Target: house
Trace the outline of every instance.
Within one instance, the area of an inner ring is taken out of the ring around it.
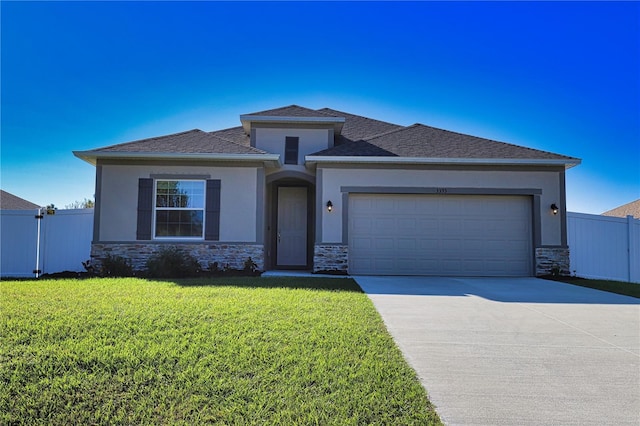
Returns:
[[[618,217],[625,218],[628,216],[632,216],[637,219],[640,219],[640,199],[636,200],[618,207],[602,213],[603,216]]]
[[[36,204],[14,195],[10,193],[0,189],[0,209],[5,210],[33,210],[41,208]]]
[[[96,203],[92,255],[97,261],[109,254],[128,257],[136,268],[143,268],[148,256],[166,245],[182,247],[197,257],[205,268],[214,262],[239,268],[249,256],[263,270],[283,268],[355,274],[414,275],[532,276],[549,273],[554,267],[569,272],[565,199],[565,170],[580,163],[580,159],[417,124],[404,126],[326,108],[315,110],[294,105],[240,116],[240,126],[211,132],[193,130],[74,153],[78,157],[96,166]]]

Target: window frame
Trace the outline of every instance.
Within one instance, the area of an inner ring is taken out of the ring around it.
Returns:
[[[152,197],[153,195],[152,226],[152,238],[155,240],[193,240],[197,241],[204,240],[206,233],[206,218],[207,212],[206,208],[207,204],[207,184],[205,179],[178,179],[163,178],[159,179],[154,179]],[[202,231],[200,236],[157,236],[157,211],[202,211]],[[158,182],[198,182],[202,184],[202,207],[157,207],[158,187]]]
[[[284,160],[284,164],[293,165],[298,165],[299,155],[299,137],[287,136],[285,138]],[[294,155],[293,154],[295,151],[295,160],[293,161],[289,158],[288,154]],[[289,147],[289,143],[295,144],[294,147]]]

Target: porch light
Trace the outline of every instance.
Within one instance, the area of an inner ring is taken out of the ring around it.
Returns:
[[[557,215],[558,211],[558,207],[554,202],[550,207],[554,215]]]
[[[333,205],[331,201],[330,200],[326,203],[327,211],[330,212],[331,212],[333,207]]]

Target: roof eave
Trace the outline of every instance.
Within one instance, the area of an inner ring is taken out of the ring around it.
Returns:
[[[399,157],[391,156],[387,157],[377,156],[312,156],[305,156],[305,164],[311,166],[318,163],[324,163],[328,164],[335,163],[382,164],[433,164],[456,165],[499,165],[542,166],[563,166],[567,169],[579,165],[582,161],[579,159],[515,159],[493,158],[439,158],[417,157]]]
[[[300,123],[313,124],[333,124],[335,135],[340,135],[346,118],[340,117],[310,117],[288,116],[271,116],[249,115],[241,115],[240,118],[243,128],[246,134],[250,134],[251,126],[252,123],[274,123],[289,124],[293,123],[296,124]]]
[[[214,153],[160,153],[138,152],[111,152],[89,151],[73,151],[73,155],[95,166],[98,159],[145,160],[161,160],[184,161],[208,161],[231,162],[262,162],[265,167],[281,167],[280,154],[236,154]]]

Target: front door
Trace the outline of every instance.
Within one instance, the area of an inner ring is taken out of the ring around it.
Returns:
[[[278,187],[277,237],[277,266],[287,266],[304,267],[307,263],[307,187]]]

